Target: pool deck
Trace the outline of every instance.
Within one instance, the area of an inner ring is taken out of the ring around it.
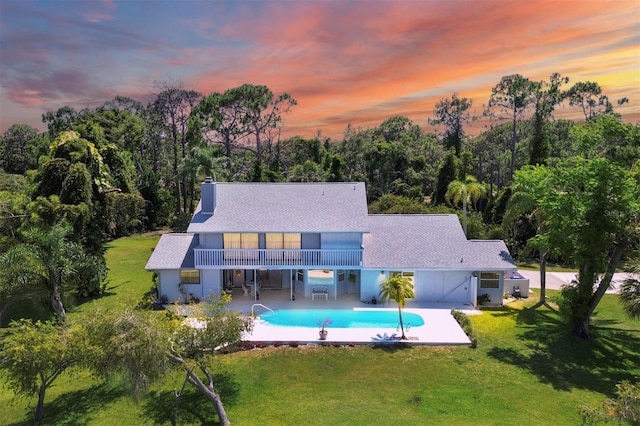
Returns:
[[[271,325],[258,318],[254,324],[253,332],[245,334],[244,340],[256,343],[272,344],[277,343],[288,344],[292,343],[307,344],[389,344],[398,343],[402,332],[395,328],[337,328],[327,327],[328,335],[326,341],[319,340],[319,328],[289,327]],[[402,313],[412,313],[420,315],[426,321],[423,326],[405,328],[406,341],[414,345],[470,345],[470,340],[450,313],[450,308],[405,308]],[[382,309],[397,312],[397,308],[380,308],[354,308],[363,310],[367,309],[376,310]]]
[[[394,328],[338,328],[327,326],[328,336],[326,340],[319,340],[319,328],[275,326],[257,318],[251,333],[245,333],[243,340],[256,344],[298,344],[302,345],[319,344],[392,344],[400,342],[401,330]],[[413,345],[469,345],[471,341],[451,315],[451,309],[456,309],[470,315],[479,314],[472,306],[446,303],[427,303],[409,302],[402,312],[418,314],[425,320],[423,326],[405,328],[406,341]],[[253,295],[246,295],[236,291],[227,307],[248,314],[252,312],[258,315],[268,310],[289,309],[309,309],[387,310],[397,312],[397,306],[394,302],[374,305],[361,302],[356,294],[343,295],[336,300],[301,298],[291,301],[288,290],[265,290],[260,293],[260,299],[255,301]]]

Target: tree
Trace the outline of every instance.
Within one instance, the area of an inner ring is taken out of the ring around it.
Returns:
[[[24,290],[41,291],[46,291],[50,306],[60,322],[65,322],[67,317],[63,302],[63,288],[75,273],[74,260],[84,252],[78,244],[70,242],[67,238],[71,228],[63,224],[59,224],[46,231],[35,228],[26,232],[23,242],[12,247],[0,256],[0,278],[5,282],[18,282],[26,284]]]
[[[512,177],[515,169],[515,160],[517,136],[517,125],[518,119],[522,117],[532,101],[532,96],[538,86],[533,82],[519,74],[502,77],[501,81],[492,89],[492,93],[485,114],[492,118],[502,119],[507,118],[511,121],[512,130],[511,135],[511,139],[509,147],[511,156],[509,177]]]
[[[640,281],[637,277],[640,272],[640,259],[636,259],[634,264],[630,270],[636,275],[632,276],[624,280],[620,288],[619,299],[625,313],[631,318],[640,318]]]
[[[436,103],[434,111],[435,119],[429,119],[428,122],[433,125],[444,125],[445,129],[443,138],[446,149],[455,148],[455,155],[459,157],[462,151],[462,142],[465,136],[463,126],[467,123],[471,122],[473,119],[468,111],[472,105],[472,101],[467,98],[459,98],[457,93],[454,93],[450,99],[444,98]]]
[[[639,208],[637,187],[629,172],[605,159],[599,158],[588,160],[577,158],[573,160],[561,162],[551,170],[548,189],[538,202],[545,214],[549,247],[577,266],[579,271],[578,280],[563,289],[563,302],[561,307],[571,322],[573,335],[589,339],[589,321],[595,309],[610,285],[612,277],[623,255],[637,234]]]
[[[602,94],[602,90],[598,83],[589,81],[575,83],[566,93],[566,97],[568,97],[570,106],[574,106],[580,108],[584,115],[586,120],[589,120],[604,113],[612,111],[612,107],[607,96]]]
[[[181,159],[185,158],[188,153],[187,135],[189,122],[189,117],[192,110],[202,96],[197,91],[183,89],[181,82],[157,82],[156,85],[162,89],[153,103],[152,108],[162,117],[165,128],[164,137],[170,144],[169,149],[171,153],[172,177],[175,202],[175,213],[187,212],[187,190],[186,183],[180,179],[179,167]]]
[[[537,234],[526,242],[534,247],[539,251],[540,281],[540,303],[544,303],[546,299],[546,259],[548,251],[548,242],[545,235],[546,225],[544,212],[538,201],[543,197],[548,188],[550,175],[548,169],[543,166],[527,166],[515,172],[514,181],[511,187],[511,195],[508,201],[503,221],[503,226],[508,227],[524,215],[532,223]]]
[[[447,195],[448,185],[453,181],[458,180],[460,161],[453,152],[449,152],[442,163],[439,170],[436,185],[431,202],[433,205],[444,204],[447,199]]]
[[[253,135],[255,142],[255,150],[257,162],[262,165],[263,155],[263,147],[262,145],[264,141],[270,142],[269,136],[272,129],[276,129],[280,124],[282,120],[282,115],[287,113],[298,103],[289,94],[285,93],[277,97],[265,85],[257,85],[245,84],[232,90],[237,91],[242,103],[242,123],[247,132]]]
[[[398,305],[399,320],[402,334],[401,337],[402,340],[407,340],[404,330],[404,326],[402,316],[402,309],[406,304],[406,300],[415,297],[414,288],[412,281],[397,274],[392,274],[391,276],[380,284],[380,290],[379,295],[381,302],[385,303],[390,300],[395,301]]]
[[[24,174],[27,170],[36,166],[38,158],[31,158],[28,148],[38,134],[37,129],[23,124],[14,124],[0,137],[0,167],[9,173]]]
[[[246,131],[243,125],[243,114],[241,93],[237,90],[231,89],[221,93],[214,93],[204,97],[200,101],[192,111],[192,116],[198,119],[197,126],[203,134],[205,140],[211,143],[220,144],[223,148],[224,153],[226,157],[231,158],[234,150],[239,146],[240,139],[246,136]]]
[[[28,396],[39,395],[35,413],[35,422],[39,423],[44,417],[44,403],[46,392],[62,372],[80,361],[85,353],[84,348],[85,334],[79,326],[57,325],[51,322],[33,322],[24,319],[18,322],[12,322],[7,334],[3,339],[2,346],[3,354],[0,360],[0,366],[6,371],[7,385],[17,396]]]
[[[560,89],[562,85],[569,82],[568,77],[563,77],[558,73],[554,73],[550,76],[549,81],[541,81],[535,84],[534,89],[534,101],[535,109],[533,119],[533,131],[530,150],[529,164],[533,165],[540,164],[545,164],[547,158],[550,152],[550,146],[548,138],[545,131],[545,124],[555,108],[556,105],[562,101],[564,94]]]
[[[79,113],[72,107],[68,106],[64,106],[55,111],[54,113],[48,112],[42,115],[42,122],[47,124],[49,134],[51,139],[55,139],[61,132],[73,130],[75,129],[76,122],[79,118]]]
[[[596,117],[572,127],[569,132],[570,139],[578,153],[586,158],[604,157],[622,166],[632,168],[640,157],[640,124],[623,123],[618,116],[606,115]]]
[[[303,164],[299,164],[294,166],[289,170],[288,181],[293,182],[324,182],[326,179],[326,173],[323,169],[322,166],[310,160],[306,160]]]
[[[216,389],[213,375],[208,365],[209,357],[215,355],[220,348],[239,343],[243,333],[252,329],[253,319],[237,312],[224,309],[227,298],[222,298],[208,303],[203,302],[199,305],[200,309],[192,313],[188,320],[180,320],[176,317],[170,318],[158,316],[148,312],[128,310],[114,315],[104,312],[97,312],[87,319],[88,334],[93,352],[90,358],[92,371],[107,376],[116,373],[122,374],[134,393],[144,390],[149,383],[158,381],[166,375],[171,364],[181,369],[185,376],[185,382],[190,383],[210,401],[215,408],[221,424],[226,425],[230,424],[220,396]]]
[[[634,383],[624,380],[616,385],[616,398],[605,400],[599,408],[584,407],[580,410],[583,420],[583,424],[596,425],[594,424],[607,423],[628,424],[634,426],[640,425],[640,383]]]
[[[467,175],[464,181],[455,180],[449,184],[445,195],[446,199],[454,205],[458,205],[462,200],[463,206],[463,229],[466,237],[467,235],[467,204],[471,203],[475,204],[478,200],[486,194],[486,187],[482,184],[478,182],[476,178],[470,175]]]

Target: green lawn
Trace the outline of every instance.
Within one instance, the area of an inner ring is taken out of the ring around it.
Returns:
[[[631,321],[624,317],[614,295],[605,297],[593,322],[594,340],[586,342],[570,338],[552,307],[529,309],[537,300],[516,302],[503,309],[485,310],[482,315],[471,317],[479,339],[478,348],[449,347],[376,348],[371,346],[343,347],[269,347],[219,356],[211,361],[227,412],[234,425],[302,424],[307,425],[438,424],[457,425],[580,424],[579,408],[586,404],[595,405],[614,394],[615,384],[624,379],[634,380],[640,376],[640,321]],[[181,376],[177,375],[154,387],[136,403],[126,396],[117,383],[104,383],[82,371],[65,373],[48,393],[45,406],[46,424],[72,424],[112,425],[119,424],[169,424],[173,389],[181,387]],[[137,302],[151,285],[151,274],[142,269],[158,237],[142,236],[113,241],[108,253],[110,283],[106,297],[85,304],[75,310],[86,313],[96,306],[112,309]],[[216,424],[213,406],[191,390],[180,404],[179,424]],[[2,424],[31,424],[35,399],[14,399],[6,387],[0,387],[0,405],[3,409]]]

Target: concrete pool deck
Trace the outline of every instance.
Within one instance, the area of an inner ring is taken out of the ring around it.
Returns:
[[[396,338],[401,336],[401,330],[394,328],[339,328],[328,326],[328,338],[323,341],[319,339],[319,327],[294,327],[271,325],[260,319],[259,315],[270,310],[298,309],[311,310],[337,309],[342,310],[384,310],[398,312],[397,306],[394,302],[382,304],[363,303],[356,294],[343,295],[336,300],[314,299],[301,297],[291,301],[289,291],[269,290],[261,291],[259,300],[255,300],[253,295],[246,295],[236,289],[226,308],[248,314],[254,313],[258,315],[251,333],[245,333],[243,340],[256,344],[389,344],[399,342]],[[473,306],[453,303],[425,303],[409,301],[402,312],[418,314],[424,319],[424,326],[405,328],[405,334],[412,345],[467,345],[471,342],[455,319],[451,316],[451,310],[455,309],[469,315],[481,314]],[[187,304],[177,307],[166,306],[181,315],[187,316],[189,309]]]
[[[319,339],[319,328],[277,326],[269,324],[259,318],[255,321],[253,332],[245,334],[243,339],[253,343],[272,344],[277,343],[288,344],[292,343],[307,344],[379,344],[398,343],[401,332],[398,328],[337,328],[327,327],[328,333],[327,339],[323,341]],[[405,334],[412,345],[467,345],[471,343],[468,337],[450,313],[451,308],[405,308],[402,312],[418,314],[426,321],[423,326],[405,328]],[[367,309],[386,310],[397,312],[397,308],[354,308],[363,310]]]

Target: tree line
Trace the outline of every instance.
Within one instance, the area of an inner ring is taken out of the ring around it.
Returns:
[[[348,126],[339,142],[318,134],[315,138],[281,137],[284,119],[297,102],[288,94],[275,94],[265,86],[248,84],[204,96],[175,82],[157,82],[155,98],[146,105],[129,98],[117,97],[97,107],[78,111],[68,106],[43,114],[46,133],[18,123],[7,130],[0,140],[0,166],[4,169],[0,198],[2,213],[0,218],[2,261],[13,267],[3,269],[0,317],[17,295],[40,299],[45,294],[58,318],[64,318],[64,302],[73,303],[73,298],[97,297],[104,292],[106,272],[103,251],[107,240],[142,231],[168,227],[184,231],[199,198],[198,182],[207,174],[220,181],[299,182],[332,181],[364,181],[371,213],[459,213],[468,238],[504,238],[517,260],[534,259],[579,265],[577,255],[557,241],[546,240],[551,228],[551,215],[542,215],[542,197],[548,195],[553,182],[540,183],[544,190],[527,209],[517,208],[515,193],[532,195],[525,181],[541,167],[549,176],[561,176],[564,170],[584,170],[602,160],[602,168],[571,179],[589,181],[588,177],[599,173],[617,179],[607,187],[561,189],[558,181],[556,190],[574,195],[585,191],[582,209],[571,213],[575,219],[597,199],[593,191],[603,191],[603,206],[612,207],[611,196],[624,199],[600,251],[610,260],[615,243],[624,247],[619,261],[626,260],[637,245],[636,228],[620,224],[637,224],[637,196],[633,196],[638,175],[639,126],[623,123],[611,102],[596,82],[577,82],[569,87],[569,78],[553,73],[548,80],[534,81],[518,74],[503,77],[492,90],[480,114],[490,123],[480,135],[470,137],[465,130],[480,115],[472,111],[472,101],[455,93],[437,102],[432,117],[425,118],[437,130],[429,133],[405,116],[392,116],[373,129]],[[578,109],[585,121],[554,120],[554,112],[559,105]],[[603,260],[588,259],[595,263],[581,275],[593,284],[605,273]],[[18,282],[38,283],[32,292],[16,291]],[[568,224],[557,221],[552,229],[566,235]],[[633,195],[609,193],[615,188],[623,188]],[[48,267],[58,256],[61,262],[54,270]],[[586,232],[583,226],[575,225],[575,232]],[[60,245],[59,257],[51,246]],[[37,251],[55,254],[38,257]],[[625,97],[616,104],[629,102]]]

